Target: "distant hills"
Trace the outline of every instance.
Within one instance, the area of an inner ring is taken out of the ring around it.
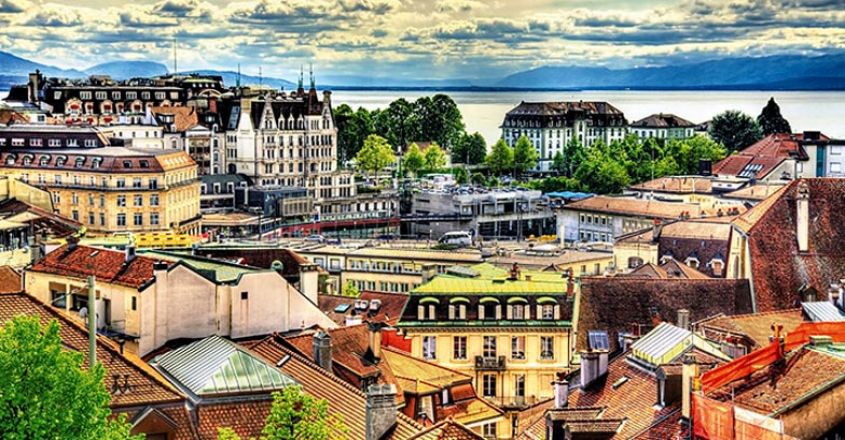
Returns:
[[[694,89],[739,90],[845,90],[845,53],[820,56],[783,55],[764,57],[743,57],[727,58],[684,64],[670,64],[659,67],[641,67],[621,69],[586,66],[546,66],[512,74],[500,79],[447,79],[407,78],[396,76],[333,75],[328,72],[317,80],[321,87],[340,89],[419,89],[442,90],[490,90],[513,89],[538,90],[571,89]],[[115,61],[102,63],[84,70],[64,69],[31,61],[0,50],[0,89],[7,89],[10,85],[25,83],[27,74],[38,69],[48,76],[75,78],[83,78],[93,74],[108,75],[118,80],[136,77],[149,77],[167,74],[169,69],[162,63],[148,61]],[[286,79],[240,74],[241,85],[263,84],[275,88],[292,89],[296,84]],[[209,70],[179,72],[222,76],[227,85],[235,85],[238,74],[233,71]]]
[[[495,86],[509,88],[523,88],[638,89],[791,89],[802,90],[825,89],[845,89],[845,54],[812,57],[800,56],[779,56],[727,58],[688,64],[622,69],[612,69],[601,67],[561,66],[548,66],[510,75],[497,82]]]

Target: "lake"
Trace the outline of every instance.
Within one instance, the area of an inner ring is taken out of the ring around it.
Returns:
[[[706,121],[716,114],[725,110],[739,110],[756,117],[771,96],[780,104],[782,114],[791,124],[793,131],[816,130],[836,138],[845,138],[845,92],[741,91],[578,91],[542,92],[530,91],[520,92],[509,91],[505,92],[446,92],[454,99],[461,111],[468,132],[480,132],[491,145],[500,137],[499,127],[507,111],[523,101],[607,101],[623,111],[630,122],[655,113],[672,113],[697,123]],[[345,103],[355,108],[360,106],[368,109],[385,108],[395,99],[403,97],[411,102],[421,96],[436,94],[431,91],[335,91],[332,95],[333,106]]]

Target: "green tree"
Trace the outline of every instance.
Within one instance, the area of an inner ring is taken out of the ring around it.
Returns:
[[[762,110],[761,114],[757,118],[757,123],[760,125],[763,135],[768,135],[782,133],[791,133],[792,131],[789,123],[781,114],[780,108],[772,96],[767,104]]]
[[[417,117],[414,112],[414,106],[403,98],[400,98],[390,103],[387,109],[383,112],[385,123],[386,133],[382,134],[393,145],[404,149],[413,140],[417,138]]]
[[[458,185],[463,185],[467,184],[469,180],[469,176],[467,170],[464,168],[454,168],[453,173],[455,180]]]
[[[42,326],[37,316],[18,316],[7,322],[0,330],[0,396],[0,432],[3,438],[8,440],[41,439],[104,439],[111,440],[141,438],[129,434],[130,427],[124,415],[112,419],[109,404],[111,397],[104,384],[105,369],[98,363],[92,368],[83,368],[85,356],[81,353],[73,350],[66,350],[62,342],[59,324],[54,320]]]
[[[356,161],[359,168],[376,176],[384,168],[395,161],[396,159],[391,147],[383,137],[374,134],[368,136],[365,140],[363,146],[356,156]]]
[[[722,145],[704,136],[696,136],[692,138],[681,140],[671,140],[666,143],[666,154],[674,158],[678,166],[678,170],[677,174],[691,175],[698,174],[700,160],[705,159],[709,160],[713,163],[718,162],[727,156],[727,150]]]
[[[511,171],[513,167],[514,159],[514,154],[512,150],[503,139],[499,139],[494,145],[486,159],[486,162],[490,170],[493,175],[500,176]]]
[[[485,176],[479,172],[476,172],[472,174],[471,178],[471,182],[475,185],[484,186],[487,182],[487,180]]]
[[[760,126],[755,119],[748,115],[739,111],[728,110],[717,115],[710,121],[709,132],[710,137],[715,141],[722,144],[730,152],[741,150],[753,144],[762,138],[763,134]]]
[[[403,168],[415,177],[416,177],[425,164],[425,159],[417,144],[416,143],[412,143],[406,152],[403,158]]]
[[[321,440],[330,440],[346,438],[348,430],[340,417],[330,413],[328,401],[303,393],[300,386],[288,386],[281,391],[273,393],[273,401],[260,436],[258,440],[293,440],[298,439]],[[218,440],[240,440],[239,436],[230,428],[218,428]]]
[[[375,129],[371,115],[369,111],[363,108],[353,111],[347,104],[342,104],[334,109],[334,117],[338,130],[338,160],[342,164],[355,157],[362,146],[367,136],[374,133]]]
[[[513,151],[513,165],[515,174],[515,178],[521,176],[536,166],[539,155],[529,139],[524,135],[519,137],[514,146]]]
[[[360,296],[360,292],[355,283],[350,280],[346,284],[343,288],[341,294],[343,296],[352,297],[356,297]]]
[[[446,165],[447,160],[446,155],[440,147],[435,142],[425,149],[423,153],[425,168],[429,171],[438,171]]]
[[[574,177],[585,187],[590,191],[602,194],[611,194],[620,192],[631,183],[631,179],[625,166],[624,157],[620,157],[618,148],[614,150],[611,146],[607,146],[601,142],[595,142],[587,152],[587,156],[577,169]]]
[[[451,155],[453,164],[462,163],[469,165],[473,165],[483,163],[487,152],[487,147],[485,139],[480,133],[477,132],[471,135],[467,134],[462,135],[456,145],[452,147]]]
[[[554,155],[551,167],[552,170],[559,174],[563,174],[566,170],[566,161],[562,152],[560,150]]]
[[[573,177],[575,172],[586,157],[586,150],[582,143],[577,138],[573,138],[564,146],[564,155],[566,162],[565,176],[569,177]]]

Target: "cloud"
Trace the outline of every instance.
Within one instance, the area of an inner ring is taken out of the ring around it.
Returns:
[[[79,13],[70,8],[60,8],[48,7],[37,12],[26,21],[26,24],[30,26],[51,27],[64,27],[77,26],[83,23],[82,19]]]
[[[28,1],[20,0],[2,0],[0,3],[0,14],[13,14],[25,12],[32,5]]]

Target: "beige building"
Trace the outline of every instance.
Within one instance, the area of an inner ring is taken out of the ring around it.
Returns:
[[[52,252],[25,271],[25,290],[40,300],[59,308],[84,315],[89,309],[86,284],[87,276],[95,276],[97,303],[94,308],[97,314],[97,327],[127,341],[129,350],[142,356],[158,348],[170,340],[182,338],[201,338],[212,335],[241,338],[297,329],[315,325],[333,329],[336,325],[316,307],[316,276],[301,278],[312,283],[298,291],[275,270],[264,270],[195,257],[158,252],[136,256],[132,245],[122,252],[77,245],[72,243]]]
[[[84,225],[88,231],[96,233],[172,231],[197,235],[200,231],[199,195],[200,189],[196,163],[184,151],[146,150],[130,149],[122,147],[105,147],[88,149],[26,149],[4,151],[0,157],[0,174],[10,176],[51,193],[55,211]]]

